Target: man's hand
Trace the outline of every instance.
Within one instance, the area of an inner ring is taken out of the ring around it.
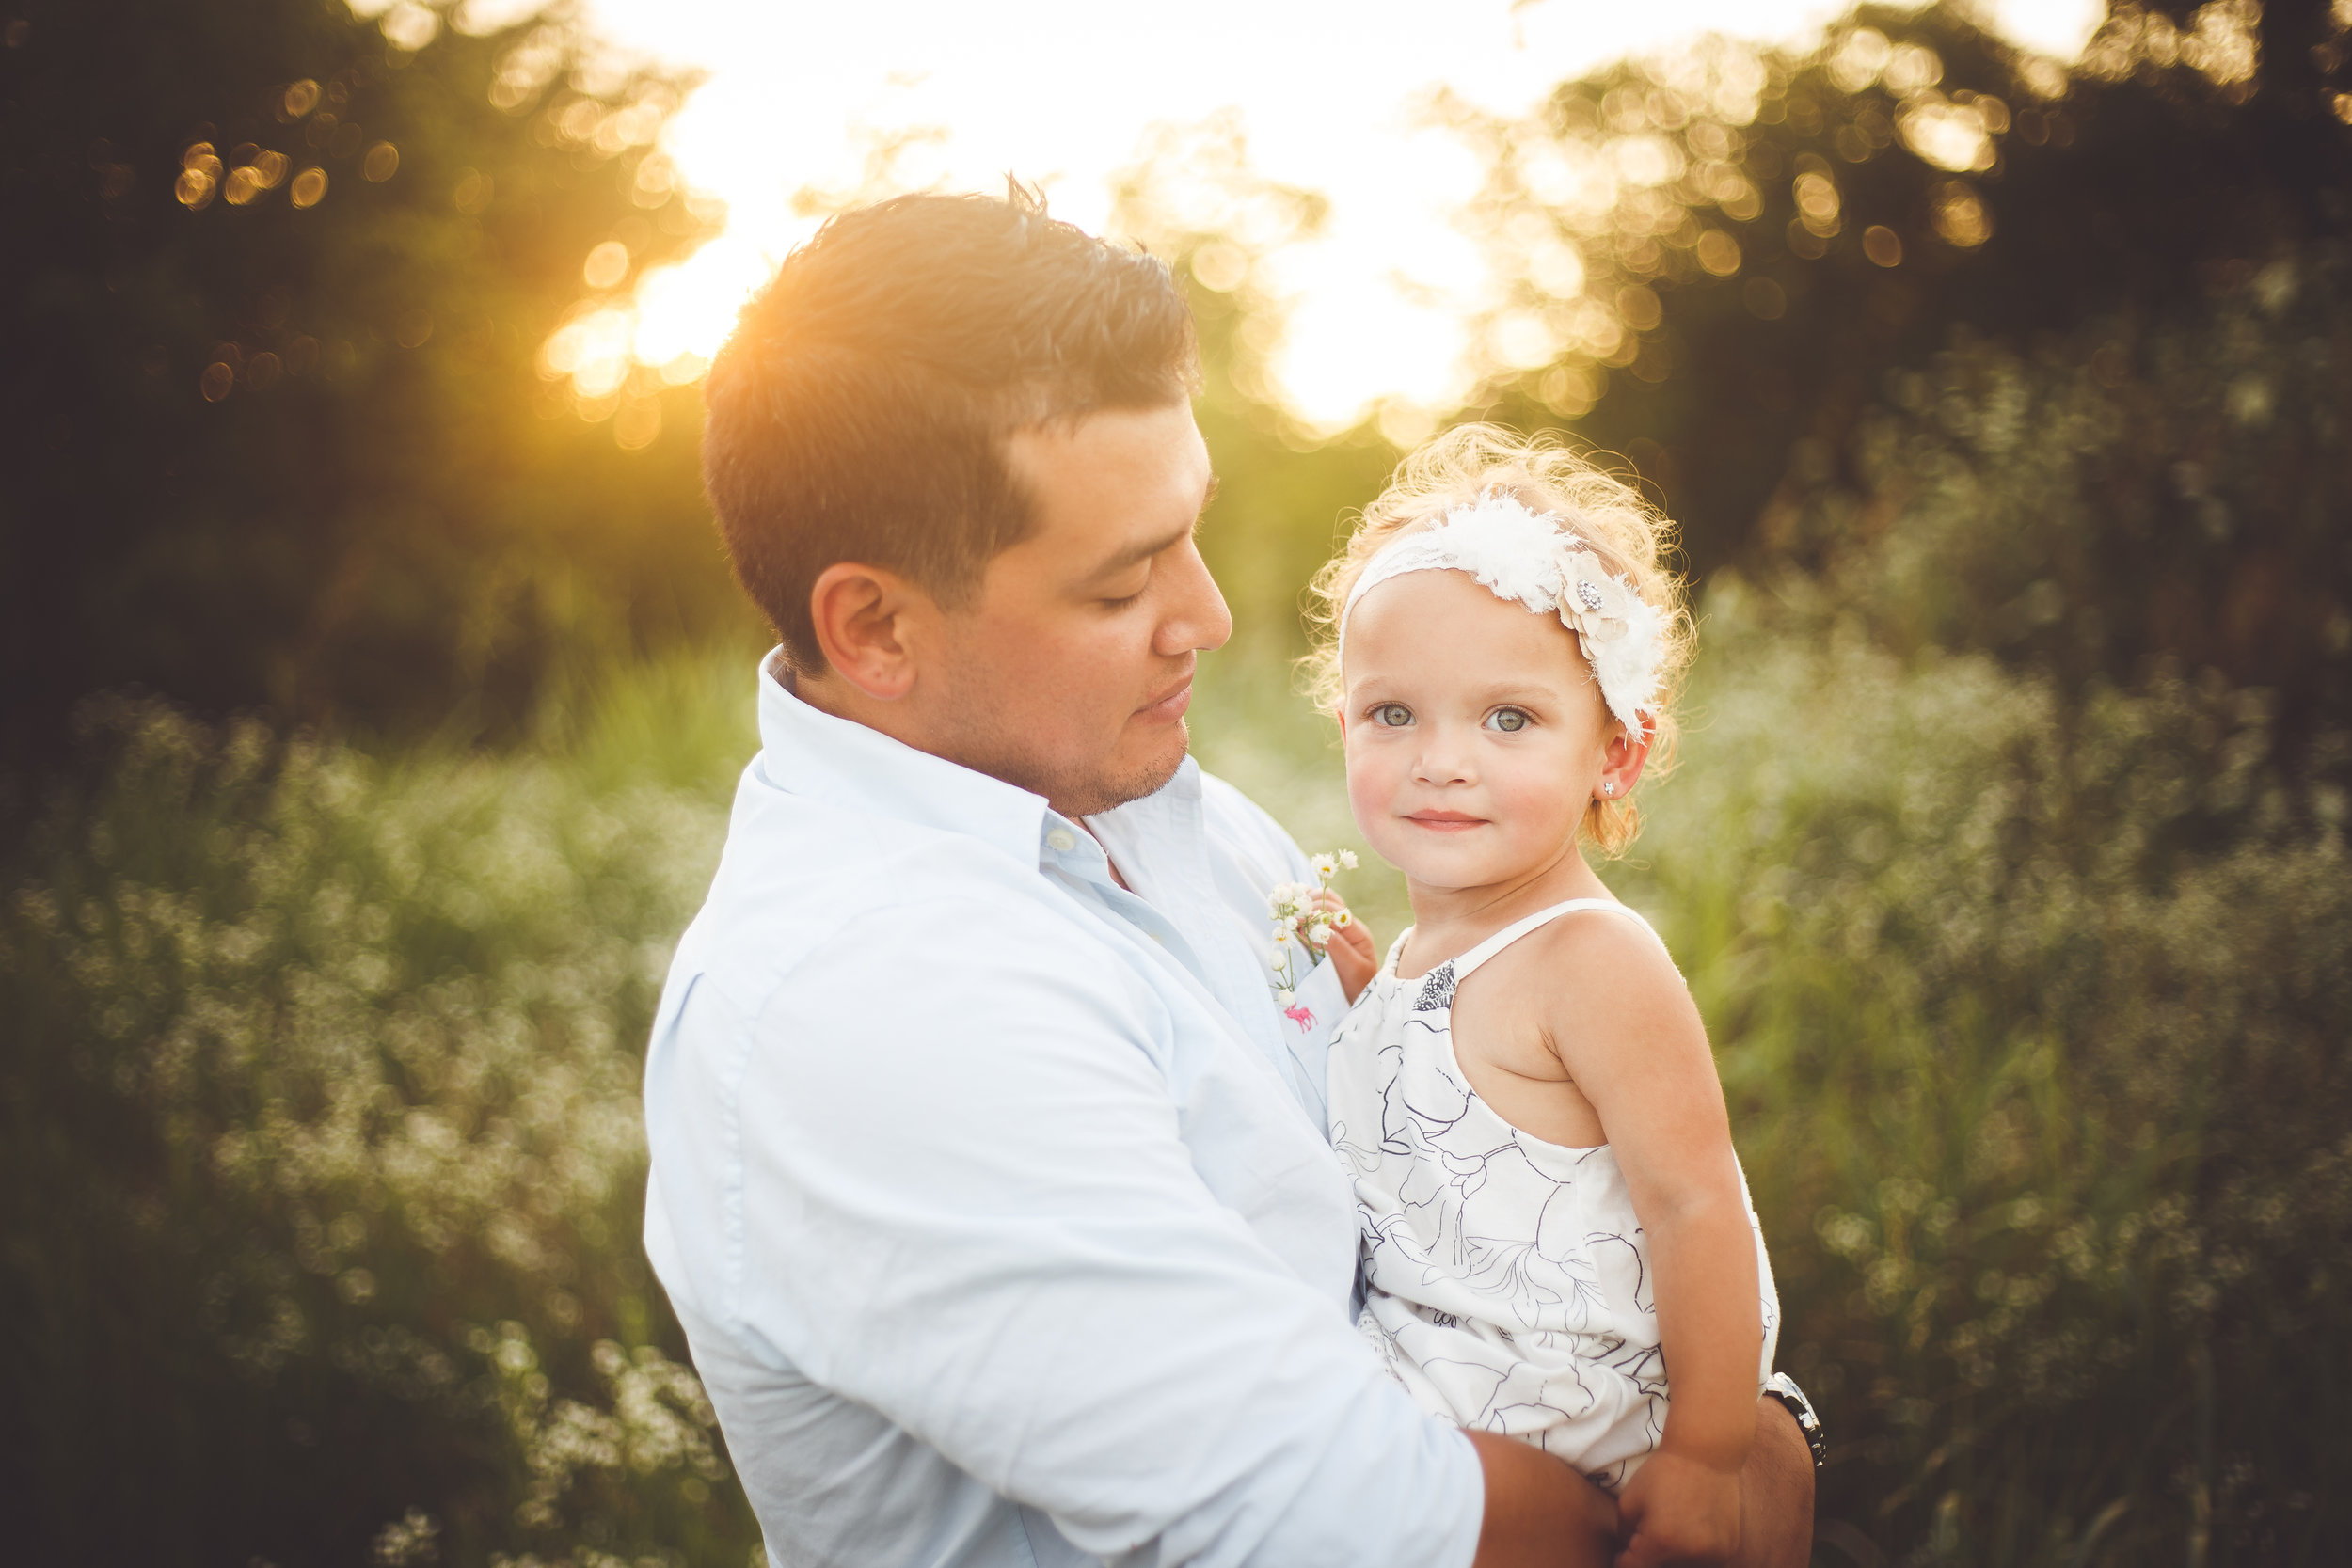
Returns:
[[[1379,958],[1371,934],[1361,920],[1354,916],[1340,895],[1326,888],[1313,895],[1310,906],[1328,913],[1349,913],[1347,923],[1333,927],[1325,952],[1349,1003],[1353,1005],[1378,969]]]
[[[1614,1568],[1662,1568],[1675,1564],[1723,1564],[1729,1560],[1741,1544],[1741,1472],[1663,1449],[1652,1454],[1622,1490],[1618,1499],[1620,1545]]]

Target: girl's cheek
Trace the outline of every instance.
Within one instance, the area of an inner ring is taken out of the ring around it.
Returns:
[[[1559,819],[1581,817],[1581,806],[1569,800],[1562,785],[1563,759],[1537,755],[1515,757],[1503,766],[1489,769],[1488,789],[1504,815],[1520,828],[1540,833],[1558,826]]]

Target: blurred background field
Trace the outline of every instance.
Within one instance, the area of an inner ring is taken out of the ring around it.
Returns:
[[[1175,263],[1200,316],[1208,378],[1198,408],[1224,482],[1203,542],[1237,611],[1233,646],[1204,662],[1196,747],[1316,847],[1355,843],[1326,725],[1294,691],[1300,587],[1407,441],[1454,417],[1566,431],[1643,481],[1681,522],[1704,620],[1684,761],[1612,883],[1661,926],[1707,1013],[1788,1314],[1783,1351],[1836,1437],[1820,1497],[1818,1563],[2324,1563],[2352,1556],[2352,5],[2116,5],[2071,59],[2026,51],[1965,7],[1863,8],[1789,43],[1703,39],[1568,75],[1520,113],[1438,92],[1420,111],[1478,170],[1454,222],[1491,282],[1464,311],[1460,389],[1440,404],[1381,388],[1337,424],[1285,389],[1286,255],[1328,230],[1331,203],[1252,161],[1246,112],[1152,131],[1106,191],[1103,223]],[[0,1540],[28,1563],[749,1564],[758,1538],[636,1236],[644,1174],[637,1064],[670,945],[706,886],[743,760],[758,629],[738,604],[695,487],[697,352],[647,354],[645,279],[729,230],[664,135],[695,82],[600,43],[590,15],[562,9],[20,0],[0,18],[1,227],[0,497]],[[861,182],[800,191],[805,214],[919,182],[921,136],[878,135]],[[1401,889],[1368,863],[1350,889],[1384,938],[1403,922]]]

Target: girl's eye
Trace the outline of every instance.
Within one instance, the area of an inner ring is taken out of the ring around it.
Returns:
[[[1401,704],[1386,704],[1375,706],[1370,715],[1375,723],[1389,727],[1401,727],[1410,723],[1412,719],[1411,709]]]
[[[1504,707],[1496,711],[1488,717],[1487,722],[1489,726],[1505,733],[1514,733],[1524,729],[1529,721],[1529,716],[1522,711]]]

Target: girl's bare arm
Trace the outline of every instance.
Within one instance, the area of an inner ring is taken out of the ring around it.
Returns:
[[[1661,1344],[1670,1382],[1669,1414],[1661,1444],[1619,1497],[1628,1562],[1725,1560],[1740,1544],[1740,1476],[1755,1438],[1761,1324],[1755,1245],[1721,1087],[1701,1021],[1678,973],[1649,935],[1614,915],[1582,915],[1554,942],[1560,983],[1548,989],[1547,1032],[1567,1072],[1597,1112],[1647,1237]]]

